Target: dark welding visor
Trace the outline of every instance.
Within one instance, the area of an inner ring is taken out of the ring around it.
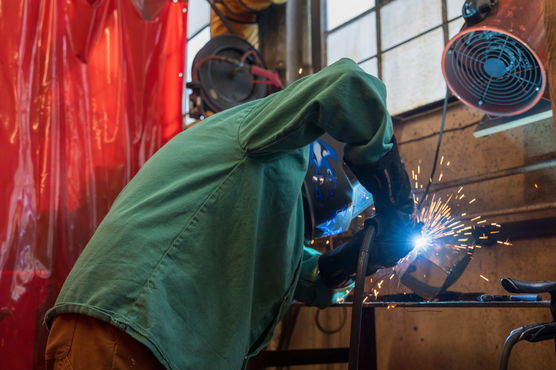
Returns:
[[[337,141],[330,136],[325,134],[311,144],[308,169],[303,186],[303,194],[305,225],[305,234],[308,239],[339,234],[347,230],[352,220],[364,210],[373,204],[372,196],[358,181],[343,161],[344,149],[344,144]]]

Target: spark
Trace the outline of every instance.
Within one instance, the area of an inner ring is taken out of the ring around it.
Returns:
[[[465,198],[464,187],[460,186],[454,193],[443,194],[433,193],[413,197],[415,204],[421,203],[419,208],[414,212],[414,220],[422,225],[420,235],[416,235],[413,240],[414,250],[418,253],[425,253],[429,247],[441,259],[443,251],[447,252],[451,249],[457,253],[472,255],[475,250],[481,248],[480,244],[491,238],[496,239],[496,234],[501,231],[483,231],[480,236],[475,234],[475,226],[487,224],[487,220],[480,215],[476,216],[468,216],[468,212],[461,212],[458,208],[474,203],[479,200],[471,196],[469,202],[459,202]],[[425,182],[419,178],[421,171],[420,160],[417,169],[411,172],[415,189],[422,189]],[[442,157],[439,164],[449,166],[450,162]],[[500,245],[512,245],[507,241],[496,241]],[[440,171],[438,182],[444,178],[444,172]],[[501,228],[499,224],[491,222],[491,226]],[[378,296],[378,289],[373,289],[374,295]],[[407,261],[409,257],[405,257],[402,261]],[[482,274],[481,277],[488,281]],[[389,279],[393,279],[393,273]],[[378,288],[383,286],[379,283]],[[432,182],[431,177],[428,182]],[[465,217],[473,217],[469,219]]]
[[[539,188],[538,183],[537,185],[535,182],[534,187],[538,189]]]
[[[480,277],[488,282],[490,280],[484,276],[480,274]]]

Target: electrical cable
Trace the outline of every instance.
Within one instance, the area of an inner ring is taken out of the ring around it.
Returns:
[[[328,329],[323,326],[320,321],[320,313],[323,309],[319,309],[316,311],[315,318],[315,323],[318,329],[325,334],[330,335],[337,333],[341,331],[345,325],[347,321],[347,311],[344,307],[341,310],[341,314],[340,322],[337,328],[332,329]]]
[[[360,341],[364,294],[366,272],[369,257],[372,247],[371,245],[376,231],[375,226],[372,224],[367,227],[359,253],[355,279],[355,284],[352,308],[352,317],[350,337],[349,363],[348,368],[350,370],[358,370],[359,364]]]
[[[434,160],[433,165],[429,179],[427,185],[423,194],[420,199],[416,209],[420,208],[425,199],[428,195],[430,187],[432,184],[434,176],[436,171],[438,160],[439,153],[443,135],[445,124],[446,119],[447,109],[449,94],[449,90],[450,89],[446,88],[446,92],[443,104],[443,109],[441,123],[437,145],[435,152]]]

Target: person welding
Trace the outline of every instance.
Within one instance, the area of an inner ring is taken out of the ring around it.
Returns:
[[[294,299],[323,308],[335,302],[335,297],[349,292],[362,237],[362,230],[347,243],[323,255],[304,247],[304,214],[302,185],[308,169],[309,144],[325,133],[346,145],[343,160],[374,199],[377,216],[365,222],[377,227],[370,264],[376,266],[392,266],[412,249],[409,237],[413,207],[409,180],[399,156],[390,116],[386,107],[386,91],[382,82],[366,73],[352,60],[342,59],[317,73],[299,80],[280,92],[221,112],[178,135],[153,155],[120,194],[69,274],[54,306],[46,313],[45,322],[50,329],[46,352],[47,369],[70,366],[75,369],[105,368],[168,369],[240,369],[269,342],[275,327]]]

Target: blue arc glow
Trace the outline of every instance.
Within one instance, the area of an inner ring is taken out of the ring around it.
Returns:
[[[421,233],[421,234],[415,236],[413,240],[414,250],[421,251],[425,249],[431,245],[432,241],[430,237]]]

